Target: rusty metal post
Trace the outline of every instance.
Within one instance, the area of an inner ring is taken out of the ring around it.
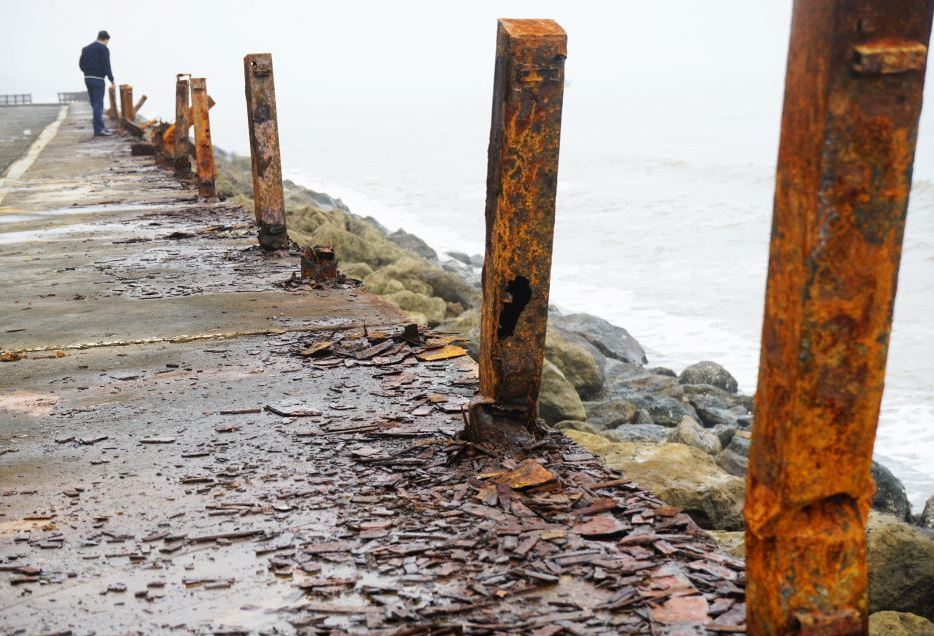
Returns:
[[[535,431],[544,354],[549,295],[567,34],[552,20],[502,20],[498,22],[491,132],[489,145],[486,213],[486,259],[483,271],[483,302],[481,310],[480,371],[479,395],[472,400],[466,433],[471,439],[501,446],[514,445]]]
[[[882,392],[892,314],[911,177],[934,0],[799,0],[795,1],[786,82],[757,397],[757,415],[752,442],[745,513],[746,523],[748,625],[750,634],[865,634],[867,629],[867,579],[865,526],[874,489],[870,466]]]
[[[197,169],[199,196],[207,198],[216,196],[215,184],[216,170],[213,153],[210,128],[209,109],[205,78],[190,78],[190,85],[192,108],[192,123],[194,127],[195,143],[195,154]]]
[[[148,99],[148,98],[144,93],[140,98],[133,106],[133,112],[138,113]]]
[[[259,229],[259,244],[267,250],[288,248],[289,242],[286,226],[277,119],[277,113],[271,55],[267,53],[246,55],[244,59],[245,89],[251,150],[255,216]]]
[[[116,90],[117,90],[115,85],[111,83],[108,87],[108,94],[109,106],[107,112],[109,119],[118,119],[117,103]]]
[[[189,80],[187,75],[179,74],[176,80],[176,113],[174,129],[174,146],[173,151],[175,176],[179,178],[188,177],[191,173],[189,138],[189,128],[190,124],[189,117]]]
[[[125,84],[120,85],[121,107],[121,118],[127,121],[135,121],[135,112],[133,108],[133,90],[131,85]]]

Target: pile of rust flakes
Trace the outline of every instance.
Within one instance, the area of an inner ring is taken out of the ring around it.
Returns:
[[[318,342],[295,332],[272,339],[264,364],[278,372],[298,361],[319,381],[340,378],[325,389],[329,394],[326,413],[295,400],[223,412],[278,419],[253,445],[293,464],[291,481],[267,478],[263,460],[217,463],[214,472],[186,472],[178,481],[204,500],[204,511],[216,523],[253,524],[187,534],[167,528],[119,537],[131,562],[144,569],[204,547],[252,541],[255,554],[266,561],[269,576],[292,581],[299,596],[274,611],[300,633],[399,634],[499,633],[552,634],[700,634],[745,632],[744,563],[719,552],[714,542],[683,511],[666,506],[557,432],[535,442],[519,457],[500,457],[492,450],[460,439],[462,413],[476,389],[476,368],[451,336],[423,335],[412,325],[383,333],[362,329],[337,332]],[[40,581],[47,573],[29,570],[26,553],[1,565],[15,585]],[[185,458],[210,458],[222,441],[178,436]],[[31,548],[61,547],[66,538],[36,532],[17,539]],[[190,579],[159,583],[225,591],[234,579]],[[134,592],[158,615],[162,587]],[[297,522],[311,511],[325,511],[332,522],[310,525]],[[143,439],[140,443],[175,444],[176,437]],[[232,425],[214,430],[227,436],[240,428]],[[217,498],[226,491],[236,496],[234,501]],[[233,626],[214,633],[239,633]]]

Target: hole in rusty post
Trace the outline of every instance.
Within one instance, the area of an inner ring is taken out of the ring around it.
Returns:
[[[503,339],[512,336],[521,313],[531,298],[531,289],[528,279],[522,276],[517,276],[506,285],[506,296],[504,300],[504,306],[501,312],[497,334],[498,338]]]

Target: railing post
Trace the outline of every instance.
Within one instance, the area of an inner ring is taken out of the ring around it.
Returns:
[[[110,119],[118,119],[116,91],[116,86],[111,83],[108,87],[108,95],[109,105],[107,113]]]
[[[480,391],[471,404],[466,434],[472,439],[505,447],[529,438],[535,427],[543,363],[549,294],[567,34],[552,20],[502,20],[498,23],[491,131],[489,149],[486,212],[486,259],[483,271],[483,301],[481,311],[480,367]]]
[[[757,415],[750,454],[746,517],[748,631],[752,634],[865,634],[867,629],[867,576],[865,526],[874,489],[870,466],[883,385],[890,329],[922,96],[926,56],[934,4],[931,0],[829,0],[814,2],[799,0],[794,6],[787,71],[757,397]]]
[[[247,54],[244,59],[245,86],[251,154],[255,216],[259,229],[259,243],[266,250],[287,248],[289,243],[286,225],[277,121],[277,113],[271,53]]]
[[[197,169],[199,196],[206,198],[212,198],[216,196],[215,186],[216,168],[214,160],[210,129],[209,108],[205,78],[190,78],[192,124],[195,130],[195,154]]]
[[[179,74],[176,80],[176,98],[175,102],[176,112],[174,128],[174,146],[173,151],[175,176],[181,178],[188,177],[191,173],[189,138],[189,129],[190,125],[189,116],[190,109],[189,98],[189,81],[186,75]]]

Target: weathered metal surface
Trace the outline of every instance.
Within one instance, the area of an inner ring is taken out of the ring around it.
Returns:
[[[190,121],[189,114],[190,110],[189,99],[189,80],[187,75],[178,75],[176,81],[176,105],[175,122],[173,130],[173,151],[175,176],[180,178],[187,177],[191,172],[191,166],[189,156],[189,131]]]
[[[301,277],[312,280],[315,282],[324,282],[334,280],[338,277],[337,260],[336,255],[333,248],[325,246],[304,247],[301,257]]]
[[[475,440],[504,445],[530,433],[536,421],[543,360],[549,293],[567,34],[552,20],[502,20],[498,22],[496,62],[488,169],[486,215],[486,260],[483,272],[483,303],[481,311],[480,390],[471,407],[467,435]]]
[[[117,102],[117,87],[111,83],[108,87],[108,99],[109,105],[107,110],[107,114],[110,119],[118,119]]]
[[[133,99],[133,90],[132,85],[124,84],[119,85],[120,95],[121,119],[128,121],[133,121],[135,118],[135,113]]]
[[[271,250],[288,248],[289,242],[286,226],[279,143],[273,69],[271,55],[267,53],[249,54],[244,57],[245,89],[251,149],[254,206],[257,223],[259,227],[259,243],[264,249]]]
[[[929,40],[934,0],[802,1],[795,2],[787,73],[757,399],[757,416],[751,450],[746,504],[749,631],[755,634],[865,634],[867,622],[865,525],[874,489],[870,465],[881,397],[924,78],[923,60],[917,55]]]
[[[144,94],[140,98],[133,106],[133,112],[138,113],[147,100],[148,96]]]
[[[192,109],[192,125],[194,126],[195,148],[199,194],[201,197],[210,198],[216,196],[215,184],[216,172],[211,137],[208,98],[205,78],[190,78],[190,86]]]

